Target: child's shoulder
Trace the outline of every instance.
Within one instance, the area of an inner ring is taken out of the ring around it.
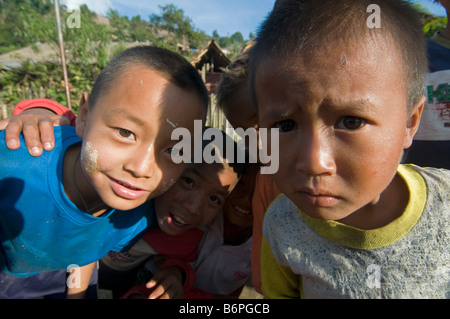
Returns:
[[[441,202],[446,203],[450,202],[450,170],[437,168],[427,167],[421,167],[411,164],[406,165],[400,165],[399,171],[410,175],[410,178],[421,179],[425,182],[421,184],[423,184],[427,195],[428,201],[435,199],[437,199]]]
[[[425,180],[428,184],[428,182],[433,182],[440,185],[444,185],[449,186],[450,184],[450,170],[441,168],[425,167],[421,167],[414,165],[406,165],[409,167],[413,169],[419,173]],[[446,188],[445,191],[449,192],[449,188]]]
[[[75,127],[71,126],[55,126],[54,128],[55,140],[58,139],[60,139],[62,143],[63,142],[68,139],[72,139],[81,140],[76,133],[76,131]]]
[[[5,135],[5,131],[0,131],[0,154],[1,162],[6,165],[2,165],[5,169],[9,169],[23,167],[21,168],[28,167],[29,169],[40,165],[44,165],[53,159],[56,159],[67,150],[70,146],[80,142],[81,140],[77,135],[74,127],[65,126],[63,127],[55,127],[54,135],[55,139],[55,145],[52,151],[44,151],[41,156],[34,157],[30,155],[29,151],[24,138],[23,134],[19,134],[20,145],[19,149],[11,150],[6,146]]]

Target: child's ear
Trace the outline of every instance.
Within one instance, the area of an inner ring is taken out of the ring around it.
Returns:
[[[76,121],[76,132],[79,137],[83,138],[87,123],[88,116],[89,110],[89,105],[88,101],[89,99],[89,94],[86,92],[84,92],[80,100],[77,118]]]
[[[426,98],[427,97],[423,96],[422,97],[418,99],[414,105],[414,106],[407,123],[406,132],[404,142],[404,149],[406,149],[410,147],[413,141],[413,139],[419,127],[421,117],[426,99]]]

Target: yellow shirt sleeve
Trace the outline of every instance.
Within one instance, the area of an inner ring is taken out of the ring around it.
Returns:
[[[261,268],[262,290],[266,299],[284,299],[301,298],[301,276],[293,273],[289,267],[280,265],[276,260],[272,253],[270,246],[265,237],[263,236],[262,240],[261,261]]]

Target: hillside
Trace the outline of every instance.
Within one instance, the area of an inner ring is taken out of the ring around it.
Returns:
[[[149,43],[180,52],[188,57],[195,55],[196,50],[205,46],[210,39],[214,37],[219,45],[232,55],[237,53],[244,44],[242,33],[238,32],[229,37],[220,37],[216,32],[212,35],[208,35],[204,32],[193,28],[193,23],[191,19],[185,16],[182,10],[171,4],[160,7],[160,14],[153,14],[146,20],[137,15],[131,19],[125,16],[120,16],[116,10],[109,9],[107,16],[98,15],[90,10],[86,5],[82,5],[78,11],[68,12],[61,6],[61,21],[63,25],[63,34],[65,43],[68,43],[69,48],[76,43],[105,43],[112,42],[125,44],[139,42]],[[0,1],[0,55],[29,46],[37,50],[36,43],[56,43],[57,35],[54,10],[53,5],[47,0],[10,0],[6,1]],[[73,52],[78,57],[81,53],[79,47]]]

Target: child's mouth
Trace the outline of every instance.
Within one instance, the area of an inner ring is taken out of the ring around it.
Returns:
[[[336,204],[339,198],[336,195],[330,194],[324,191],[316,191],[309,189],[302,189],[304,190],[300,191],[300,195],[306,203],[307,203],[313,206],[320,207],[328,207],[332,206]]]
[[[238,206],[234,206],[234,208],[237,212],[238,214],[243,216],[247,216],[251,214],[251,211],[246,209],[244,209]]]
[[[121,181],[115,179],[110,177],[111,185],[112,188],[115,194],[123,198],[133,200],[133,199],[137,199],[148,194],[148,192],[140,188],[131,185],[125,182]]]
[[[169,213],[170,221],[169,219],[169,223],[171,221],[173,225],[180,229],[180,230],[187,226],[189,223],[180,217],[175,215],[171,213]]]

